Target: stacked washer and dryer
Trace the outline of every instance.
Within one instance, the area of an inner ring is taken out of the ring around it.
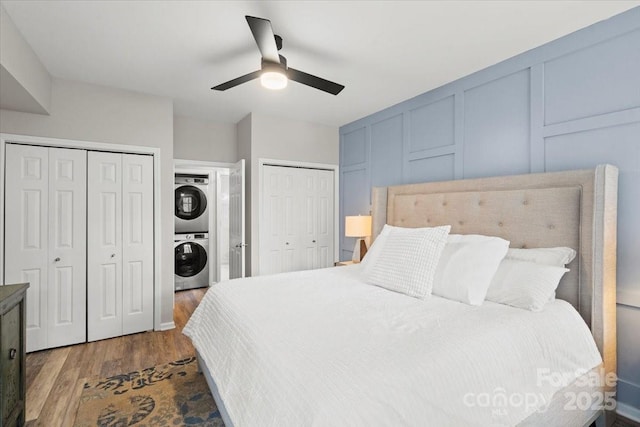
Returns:
[[[175,174],[175,233],[174,244],[175,266],[175,291],[209,286],[209,217],[208,188],[209,182],[208,175],[184,174]]]

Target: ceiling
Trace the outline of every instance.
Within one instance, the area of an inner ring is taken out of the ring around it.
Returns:
[[[638,1],[252,1],[0,1],[27,41],[53,76],[174,98],[174,114],[234,124],[251,111],[336,126],[342,125],[449,82],[639,5]],[[291,67],[346,85],[343,92],[335,96],[292,82],[283,91],[271,91],[262,88],[257,80],[223,92],[210,91],[210,87],[260,68],[260,55],[243,15],[251,15],[270,19],[275,32],[284,38],[282,52]]]

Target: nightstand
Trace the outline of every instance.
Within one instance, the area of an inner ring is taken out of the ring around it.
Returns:
[[[339,261],[334,263],[335,266],[346,266],[356,264],[354,261]]]
[[[0,425],[13,426],[23,426],[25,422],[25,397],[26,393],[25,368],[25,326],[26,320],[25,301],[26,291],[30,284],[20,284],[18,285],[8,285],[0,286]]]

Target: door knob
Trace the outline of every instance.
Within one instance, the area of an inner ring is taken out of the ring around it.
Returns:
[[[289,245],[289,242],[284,243],[287,245]]]
[[[54,260],[54,262],[59,262],[61,260],[60,257],[56,257]]]
[[[312,240],[312,243],[316,243],[316,240]]]
[[[12,360],[16,358],[17,353],[17,349],[13,348],[11,348],[9,352],[9,358]]]
[[[117,255],[114,253],[113,253],[109,256],[112,258],[113,258]]]

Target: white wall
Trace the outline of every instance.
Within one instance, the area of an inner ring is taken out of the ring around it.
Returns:
[[[50,115],[43,115],[4,110],[0,110],[0,132],[5,133],[143,146],[156,147],[161,150],[161,229],[162,235],[159,244],[162,250],[161,269],[162,291],[160,321],[165,324],[173,322],[173,274],[174,267],[173,250],[173,105],[171,99],[54,78],[52,82],[52,90]]]
[[[43,114],[48,112],[51,102],[51,78],[48,72],[34,52],[17,29],[4,8],[0,4],[0,64],[2,80],[0,82],[0,106]]]
[[[173,132],[174,142],[174,158],[181,159],[235,163],[237,160],[236,125],[211,121],[207,121],[189,117],[179,116],[174,116]]]
[[[247,192],[250,202],[251,209],[247,210],[250,221],[247,227],[250,231],[249,248],[250,256],[246,259],[251,266],[251,274],[257,274],[259,270],[259,159],[264,158],[268,159],[307,162],[337,165],[339,161],[339,128],[253,113],[243,121],[250,120],[250,150],[242,153],[248,156]],[[246,138],[241,144],[246,145]]]

